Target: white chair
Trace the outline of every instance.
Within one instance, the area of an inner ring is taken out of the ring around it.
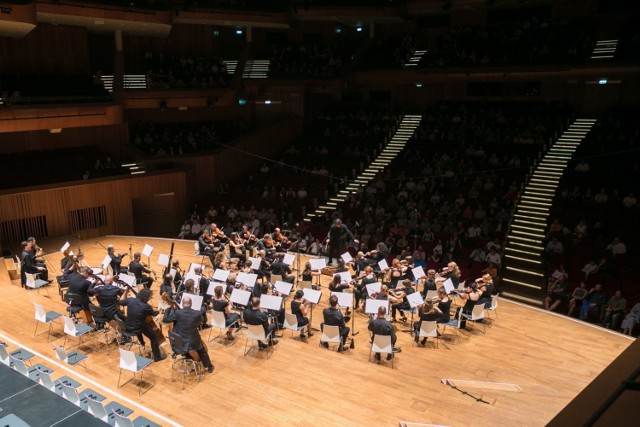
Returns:
[[[16,371],[27,377],[29,377],[29,370],[26,366],[25,362],[12,356],[9,356],[10,360],[10,366]]]
[[[78,338],[79,342],[78,345],[81,345],[82,343],[83,336],[94,330],[89,326],[87,324],[79,323],[78,324],[74,323],[72,319],[66,316],[62,316],[64,323],[64,327],[65,339],[63,345],[65,348],[68,337]]]
[[[195,243],[194,241],[194,248],[195,256],[197,257],[201,255],[200,253],[199,244],[197,240]]]
[[[485,309],[487,313],[487,318],[491,312],[495,313],[495,319],[497,322],[498,318],[497,311],[499,299],[498,300],[498,295],[492,295],[491,300],[491,307]]]
[[[74,367],[77,364],[83,364],[85,369],[87,369],[85,361],[88,357],[86,355],[77,351],[66,353],[64,349],[58,345],[54,344],[54,348],[58,359]]]
[[[338,344],[338,349],[340,349],[342,345],[342,340],[340,334],[340,330],[338,326],[333,326],[324,324],[322,328],[322,335],[319,342],[319,345],[322,345],[322,343],[327,343],[327,348],[329,343],[333,343]]]
[[[0,363],[2,363],[7,366],[11,366],[11,360],[9,355],[4,345],[0,345]]]
[[[274,284],[275,283],[278,281],[283,281],[283,276],[281,275],[276,275],[272,274],[271,277],[270,283]]]
[[[393,355],[393,348],[390,335],[377,335],[373,334],[373,339],[370,350],[369,361],[371,360],[371,355],[375,353],[376,354],[380,354]],[[392,357],[392,369],[393,365],[394,357]]]
[[[58,320],[63,315],[57,312],[51,311],[45,312],[44,307],[40,304],[34,303],[35,307],[35,313],[36,327],[34,332],[34,336],[36,336],[39,323],[44,323],[49,325],[47,341],[49,340],[51,334],[52,322]]]
[[[297,316],[291,313],[287,312],[285,314],[285,318],[283,323],[283,327],[286,329],[292,330],[291,331],[292,338],[294,332],[299,332],[305,329],[308,326],[299,326],[298,323]]]
[[[12,366],[11,357],[20,360],[24,362],[28,362],[34,355],[26,350],[22,349],[15,350],[9,354],[7,351],[5,346],[0,345],[0,362],[10,367]]]
[[[224,312],[219,311],[211,310],[211,319],[210,323],[212,327],[215,327],[219,329],[220,333],[217,338],[218,340],[222,335],[222,331],[227,331],[229,327],[236,325],[236,327],[239,320],[233,323],[226,327],[226,321]],[[225,346],[234,344],[237,340],[225,340]],[[211,340],[211,335],[214,328],[211,328],[208,339],[209,343]]]
[[[416,336],[413,344],[417,343],[420,338],[427,338],[431,337],[433,338],[438,338],[437,321],[420,321],[420,328],[418,331],[418,335]],[[438,343],[437,339],[435,341],[437,349]]]
[[[263,342],[268,342],[270,338],[271,334],[265,335],[264,329],[262,325],[253,325],[247,324],[247,328],[244,357],[246,356],[253,346],[252,346],[247,350],[249,340],[252,340],[258,343]],[[273,346],[267,344],[267,358],[269,358],[273,351]],[[269,351],[269,347],[271,347],[271,351]]]
[[[75,387],[68,385],[62,384],[62,394],[65,399],[84,410],[88,410],[88,403],[89,399],[100,402],[105,400],[106,397],[88,388],[79,393]]]
[[[101,400],[89,398],[87,400],[87,411],[95,417],[113,426],[117,421],[114,414],[116,414],[127,419],[133,412],[132,410],[118,403],[113,401],[104,406]]]
[[[139,386],[139,395],[143,395],[142,388],[144,369],[148,367],[154,360],[136,355],[131,351],[120,348],[120,358],[118,382],[118,388],[135,379],[137,373],[140,373]],[[120,381],[122,370],[132,372],[132,378],[121,384]],[[145,392],[152,388],[154,384],[151,384]]]
[[[462,317],[457,318],[453,318],[448,321],[450,322],[444,323],[439,323],[438,325],[442,327],[442,329],[441,336],[444,337],[444,334],[447,328],[451,328],[454,330],[456,338],[459,346],[460,342],[459,335],[460,334],[459,330],[463,328],[461,328]],[[458,309],[460,310],[463,308],[461,307]]]
[[[119,414],[115,412],[113,412],[116,427],[162,427],[157,424],[142,416],[139,416],[133,420],[125,416]]]
[[[27,288],[40,290],[39,289],[48,285],[48,281],[42,280],[36,277],[36,274],[25,273],[25,284]],[[48,294],[48,288],[44,288],[46,289]]]
[[[480,320],[485,319],[485,311],[484,304],[476,304],[473,309],[471,315],[466,314],[462,312],[462,315],[466,320],[474,323],[474,329],[476,323]],[[483,332],[486,333],[486,327],[484,323],[482,323],[483,327]]]
[[[49,374],[53,373],[53,370],[41,364],[37,364],[28,368],[25,362],[14,357],[10,356],[12,367],[18,372],[29,378],[33,381],[37,383],[39,380],[41,372],[44,372],[45,374]]]

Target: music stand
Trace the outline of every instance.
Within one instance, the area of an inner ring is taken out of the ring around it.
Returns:
[[[407,294],[407,301],[409,302],[411,309],[411,313],[410,330],[402,330],[402,332],[409,332],[411,336],[413,336],[414,330],[413,325],[413,321],[414,309],[424,303],[421,295],[417,290],[411,294]]]
[[[313,312],[315,307],[320,301],[322,295],[321,291],[308,288],[303,288],[304,298],[312,304],[310,318],[309,322],[312,324],[313,316]],[[315,330],[319,332],[319,329],[311,327]]]

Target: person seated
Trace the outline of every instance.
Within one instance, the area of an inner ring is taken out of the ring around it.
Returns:
[[[569,302],[569,309],[566,315],[571,317],[577,306],[582,307],[582,301],[587,297],[588,293],[585,282],[581,282],[579,286],[575,288],[572,293],[571,298]]]
[[[271,265],[271,274],[281,276],[283,281],[289,283],[293,284],[295,281],[295,275],[292,274],[292,270],[288,264],[284,263],[284,253],[279,253],[274,256],[274,261]]]
[[[442,314],[441,310],[435,305],[433,300],[429,298],[423,304],[418,307],[418,311],[420,320],[415,322],[413,326],[414,330],[414,339],[417,344],[419,341],[419,333],[422,321],[437,321],[441,318]],[[426,345],[427,337],[423,337],[419,344]]]
[[[602,284],[596,284],[589,292],[586,298],[583,300],[581,310],[579,316],[580,320],[585,320],[590,313],[600,313],[602,307],[605,302],[606,296],[602,288]]]
[[[604,320],[604,324],[605,328],[617,330],[617,326],[624,313],[626,306],[626,299],[622,297],[622,294],[620,290],[617,290],[613,296],[609,300],[604,307],[605,311]]]
[[[269,338],[267,343],[260,341],[258,342],[259,350],[263,350],[270,346],[278,345],[278,341],[274,339],[276,324],[274,323],[270,323],[267,314],[263,313],[260,308],[260,298],[256,297],[252,297],[250,307],[243,312],[243,319],[246,324],[251,325],[260,325],[263,327],[265,336]]]
[[[401,349],[394,347],[397,340],[397,337],[392,325],[389,321],[385,319],[387,311],[386,307],[380,306],[377,313],[377,317],[369,322],[368,329],[372,334],[372,341],[375,335],[387,336],[391,336],[391,343],[393,348],[393,352],[399,352]],[[393,353],[387,355],[387,360],[391,360],[393,357]],[[376,353],[375,357],[377,361],[380,361],[380,354]]]
[[[330,307],[323,309],[323,315],[324,321],[321,325],[321,330],[323,330],[325,324],[331,326],[338,326],[341,339],[341,343],[339,346],[338,352],[347,351],[346,340],[350,331],[350,328],[346,326],[344,317],[338,306],[338,297],[332,294],[329,301]],[[328,343],[323,341],[322,345],[326,348],[328,348]]]
[[[480,290],[482,293],[481,297],[479,301],[484,303],[486,308],[490,308],[492,304],[492,296],[495,290],[493,282],[493,278],[488,274],[484,274],[481,279],[478,285]]]
[[[549,282],[547,290],[547,296],[543,301],[545,309],[551,311],[555,310],[561,303],[569,301],[569,297],[567,294],[568,286],[566,282],[566,275],[561,275],[559,278],[551,280]]]
[[[342,292],[350,288],[350,284],[342,281],[342,276],[338,274],[335,274],[332,280],[329,285],[329,288],[331,292]]]
[[[415,292],[415,291],[410,280],[406,279],[393,291],[393,297],[390,298],[390,301],[397,301],[391,305],[392,322],[396,322],[396,312],[399,312],[402,317],[401,320],[405,323],[407,319],[403,310],[412,310],[409,302],[407,296]]]
[[[291,302],[291,313],[295,315],[297,319],[298,327],[306,326],[306,334],[304,329],[300,330],[300,335],[302,339],[313,336],[312,328],[308,318],[310,302],[304,299],[304,292],[299,288],[294,295],[294,298]]]
[[[426,276],[423,279],[423,288],[422,295],[423,299],[425,299],[428,291],[437,291],[436,280],[436,272],[434,269],[430,269],[426,272]]]
[[[226,337],[229,341],[235,339],[234,332],[235,327],[238,327],[238,323],[240,319],[240,315],[236,313],[232,313],[229,301],[224,297],[223,288],[220,284],[214,288],[214,295],[211,302],[213,311],[224,313],[225,322],[225,326],[227,329]]]
[[[447,294],[446,290],[443,286],[437,290],[437,296],[431,300],[436,304],[441,313],[441,315],[437,320],[438,323],[448,323],[452,317],[450,312],[452,301]]]
[[[622,333],[631,336],[634,328],[640,321],[640,303],[634,304],[634,306],[625,317],[622,322],[621,326],[622,330]]]
[[[174,324],[173,331],[183,339],[184,345],[184,349],[181,350],[189,354],[195,361],[200,361],[210,374],[215,369],[209,357],[207,349],[202,341],[198,328],[203,312],[206,309],[203,304],[203,308],[199,311],[192,309],[192,300],[190,296],[185,296],[182,301],[182,309],[170,307],[167,311],[169,317]]]
[[[128,271],[134,274],[136,278],[137,283],[144,285],[144,287],[148,289],[153,285],[154,279],[149,276],[153,271],[146,267],[144,263],[141,262],[141,253],[135,253],[132,260],[129,265]]]

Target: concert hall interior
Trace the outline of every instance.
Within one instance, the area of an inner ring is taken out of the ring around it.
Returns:
[[[0,239],[0,313],[0,426],[362,425],[446,426],[637,425],[638,358],[640,354],[640,204],[640,103],[640,3],[634,0],[87,0],[0,0]]]

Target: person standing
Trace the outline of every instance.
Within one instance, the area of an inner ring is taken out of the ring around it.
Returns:
[[[352,241],[357,244],[358,242],[346,225],[343,224],[341,219],[337,218],[329,230],[326,237],[326,241],[329,246],[329,262],[332,263],[334,257],[337,261],[342,253],[346,252],[348,244]]]

